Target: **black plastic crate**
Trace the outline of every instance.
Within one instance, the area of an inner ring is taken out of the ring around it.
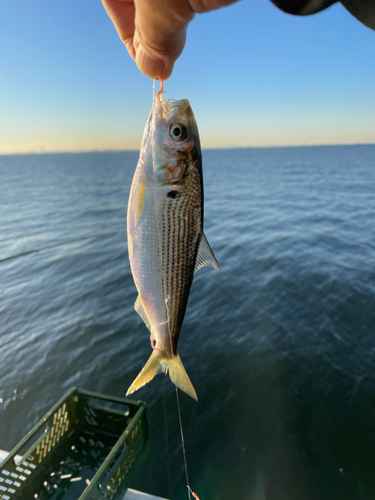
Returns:
[[[109,396],[72,388],[54,406],[28,433],[0,464],[0,500],[116,500],[124,494],[149,449],[149,439],[146,406],[143,402]],[[15,456],[22,456],[19,461]]]

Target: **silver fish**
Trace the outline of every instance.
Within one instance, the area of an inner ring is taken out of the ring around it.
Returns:
[[[169,373],[172,382],[197,401],[197,394],[184,368],[177,350],[178,339],[184,317],[194,273],[203,266],[210,266],[221,270],[203,232],[203,189],[201,149],[196,121],[188,100],[164,100],[162,92],[157,92],[143,136],[140,156],[132,183],[128,208],[128,247],[131,269],[138,292],[135,308],[149,330],[153,351],[148,361],[128,390],[127,395],[132,393],[150,381],[160,372]]]

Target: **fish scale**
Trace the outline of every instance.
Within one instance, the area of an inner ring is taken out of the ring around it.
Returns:
[[[191,283],[190,277],[194,272],[196,254],[195,249],[199,242],[201,232],[200,221],[200,210],[194,210],[194,200],[191,192],[189,196],[183,195],[174,200],[169,198],[165,199],[163,211],[168,232],[163,234],[163,248],[162,253],[163,267],[168,268],[168,272],[163,275],[163,286],[164,294],[168,299],[168,308],[170,316],[169,327],[169,333],[173,340],[171,348],[173,354],[177,354],[177,343],[187,304]],[[196,197],[200,195],[198,182]]]

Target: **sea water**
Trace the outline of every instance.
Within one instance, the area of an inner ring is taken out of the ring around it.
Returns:
[[[346,500],[375,499],[375,146],[348,146],[217,150],[204,150],[205,210],[205,232],[223,271],[205,268],[196,273],[179,342],[179,353],[197,392],[199,403],[180,395],[190,484],[202,500]],[[128,261],[126,235],[126,215],[128,195],[138,152],[0,156],[0,448],[10,450],[36,422],[71,386],[122,397],[151,354],[149,332],[133,309],[136,293]],[[148,402],[152,448],[132,487],[175,500],[187,499],[187,493],[174,386],[161,374],[134,396]]]

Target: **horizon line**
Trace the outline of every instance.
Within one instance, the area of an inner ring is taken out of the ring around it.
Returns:
[[[10,156],[33,155],[58,154],[70,154],[105,153],[111,153],[132,152],[139,153],[141,149],[125,149],[109,148],[107,149],[101,148],[99,149],[88,149],[66,150],[54,150],[38,151],[36,150],[22,151],[0,152],[0,156]],[[323,147],[358,146],[374,146],[375,143],[362,143],[356,142],[354,143],[343,143],[321,144],[310,144],[278,145],[256,146],[247,145],[249,146],[236,146],[236,145],[224,147],[208,147],[202,148],[203,151],[208,150],[219,150],[252,149],[295,148]]]

